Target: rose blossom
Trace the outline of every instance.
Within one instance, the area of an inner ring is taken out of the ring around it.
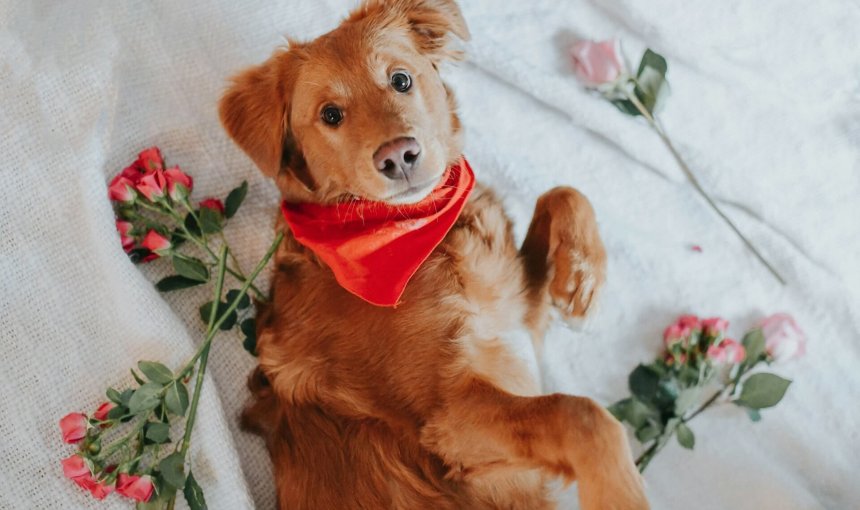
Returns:
[[[110,200],[121,203],[130,203],[134,201],[136,196],[135,189],[135,183],[121,174],[117,174],[111,181],[108,187],[108,195]]]
[[[668,326],[664,332],[664,343],[667,348],[679,343],[687,344],[686,340],[694,331],[702,329],[699,317],[692,315],[681,316],[675,323]]]
[[[727,338],[721,341],[718,345],[712,345],[708,348],[707,357],[718,364],[736,364],[742,362],[746,356],[746,351],[743,345],[733,339]]]
[[[97,408],[92,417],[99,421],[106,421],[108,418],[108,414],[112,409],[116,407],[114,403],[108,402],[104,402]]]
[[[766,318],[759,324],[765,339],[765,349],[769,356],[776,362],[788,361],[802,357],[806,350],[806,338],[804,333],[790,314],[780,313]]]
[[[168,254],[172,246],[170,240],[166,238],[154,230],[150,230],[141,242],[141,246],[160,256]]]
[[[71,480],[80,487],[89,491],[96,499],[101,500],[105,498],[114,488],[100,483],[94,478],[90,469],[82,457],[78,455],[73,455],[61,461],[63,469],[64,476]]]
[[[83,439],[86,435],[87,429],[87,416],[80,413],[70,413],[62,418],[59,423],[62,433],[64,443],[72,444],[76,443]]]
[[[598,42],[585,40],[576,42],[571,49],[571,54],[576,75],[587,87],[597,88],[602,85],[615,82],[625,71],[625,65],[621,56],[620,42],[616,39]]]
[[[130,475],[122,473],[118,475],[116,487],[117,493],[140,502],[147,502],[151,497],[154,490],[154,486],[150,476],[147,475],[143,476]]]
[[[122,247],[128,253],[134,248],[135,240],[131,235],[131,231],[133,230],[133,224],[127,221],[116,219],[116,228],[120,235]]]
[[[157,169],[146,174],[142,177],[136,187],[136,190],[150,201],[154,201],[165,196],[167,183],[163,170]]]
[[[712,336],[716,336],[721,333],[725,333],[729,325],[729,322],[723,318],[715,317],[716,318],[711,318],[701,321],[702,329],[708,334]]]
[[[193,178],[181,171],[178,166],[163,171],[166,179],[168,188],[168,192],[172,200],[181,200],[189,195],[193,187]]]
[[[224,204],[219,199],[215,198],[209,198],[200,202],[199,204],[201,208],[207,208],[219,211],[222,214],[224,214],[225,210]]]
[[[164,165],[163,158],[158,147],[152,147],[146,150],[145,150],[139,154],[136,164],[146,172],[163,171],[164,169]]]

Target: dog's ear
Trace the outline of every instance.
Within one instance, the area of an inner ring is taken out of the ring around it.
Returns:
[[[374,16],[385,24],[392,22],[405,23],[412,33],[419,50],[436,61],[447,59],[458,59],[462,56],[453,46],[452,35],[464,41],[470,40],[470,33],[458,4],[453,0],[369,0],[354,13],[350,19],[355,20]]]
[[[307,171],[303,157],[290,132],[289,119],[291,98],[301,58],[294,47],[288,50],[279,50],[261,65],[249,69],[234,77],[232,84],[220,101],[219,110],[221,121],[228,134],[267,176],[277,180],[282,172],[289,172],[307,188],[311,190],[315,186]]]

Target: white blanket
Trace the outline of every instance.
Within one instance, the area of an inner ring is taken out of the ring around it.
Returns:
[[[521,236],[537,196],[554,184],[570,184],[582,189],[594,202],[610,257],[609,278],[600,309],[582,333],[555,327],[541,352],[545,389],[589,395],[606,404],[626,395],[626,373],[658,352],[661,329],[682,311],[729,317],[738,335],[764,314],[783,310],[795,314],[811,338],[807,358],[777,370],[795,381],[784,401],[755,425],[729,405],[693,421],[698,443],[693,453],[671,444],[651,465],[645,477],[654,509],[843,509],[860,507],[860,409],[860,291],[860,7],[849,1],[758,0],[751,1],[614,0],[462,0],[473,35],[468,61],[446,72],[459,97],[468,140],[467,153],[480,178],[503,193]],[[195,309],[206,297],[194,291],[163,297],[150,284],[169,269],[157,263],[140,270],[120,250],[104,182],[143,148],[158,144],[170,160],[195,175],[197,197],[223,195],[244,178],[252,183],[247,203],[229,232],[246,266],[258,259],[271,238],[278,196],[220,129],[215,105],[230,73],[264,59],[285,35],[307,39],[333,28],[355,0],[206,1],[0,0],[0,431],[0,509],[128,508],[116,495],[99,504],[62,478],[59,460],[72,451],[60,441],[57,420],[69,410],[94,410],[105,386],[130,383],[128,369],[139,359],[159,359],[176,366],[192,352],[201,332]],[[673,93],[661,117],[684,155],[724,208],[791,283],[781,288],[695,194],[649,128],[582,90],[571,75],[564,49],[574,36],[594,38],[621,37],[633,62],[647,45],[667,56]],[[243,352],[238,337],[226,335],[217,342],[192,448],[194,467],[212,509],[274,508],[270,466],[259,439],[238,431],[237,414],[247,396],[243,383],[255,361]],[[569,490],[561,508],[576,507]]]

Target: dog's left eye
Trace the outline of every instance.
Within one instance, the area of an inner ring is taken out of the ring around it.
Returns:
[[[401,93],[406,93],[411,89],[412,85],[412,78],[408,72],[404,71],[397,71],[392,74],[390,82],[392,87],[397,91]]]

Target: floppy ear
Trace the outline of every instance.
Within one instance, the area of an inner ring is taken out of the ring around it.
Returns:
[[[460,52],[453,48],[451,34],[466,42],[470,39],[469,30],[458,5],[455,0],[369,0],[354,13],[351,19],[355,20],[375,15],[383,18],[383,23],[397,20],[405,23],[411,31],[419,49],[436,61],[460,58]]]
[[[234,77],[232,84],[220,101],[219,110],[222,123],[228,134],[267,176],[276,179],[285,171],[292,173],[306,188],[312,189],[314,184],[309,175],[303,158],[290,133],[289,124],[290,103],[299,61],[294,50],[279,50],[262,64],[249,69]]]

